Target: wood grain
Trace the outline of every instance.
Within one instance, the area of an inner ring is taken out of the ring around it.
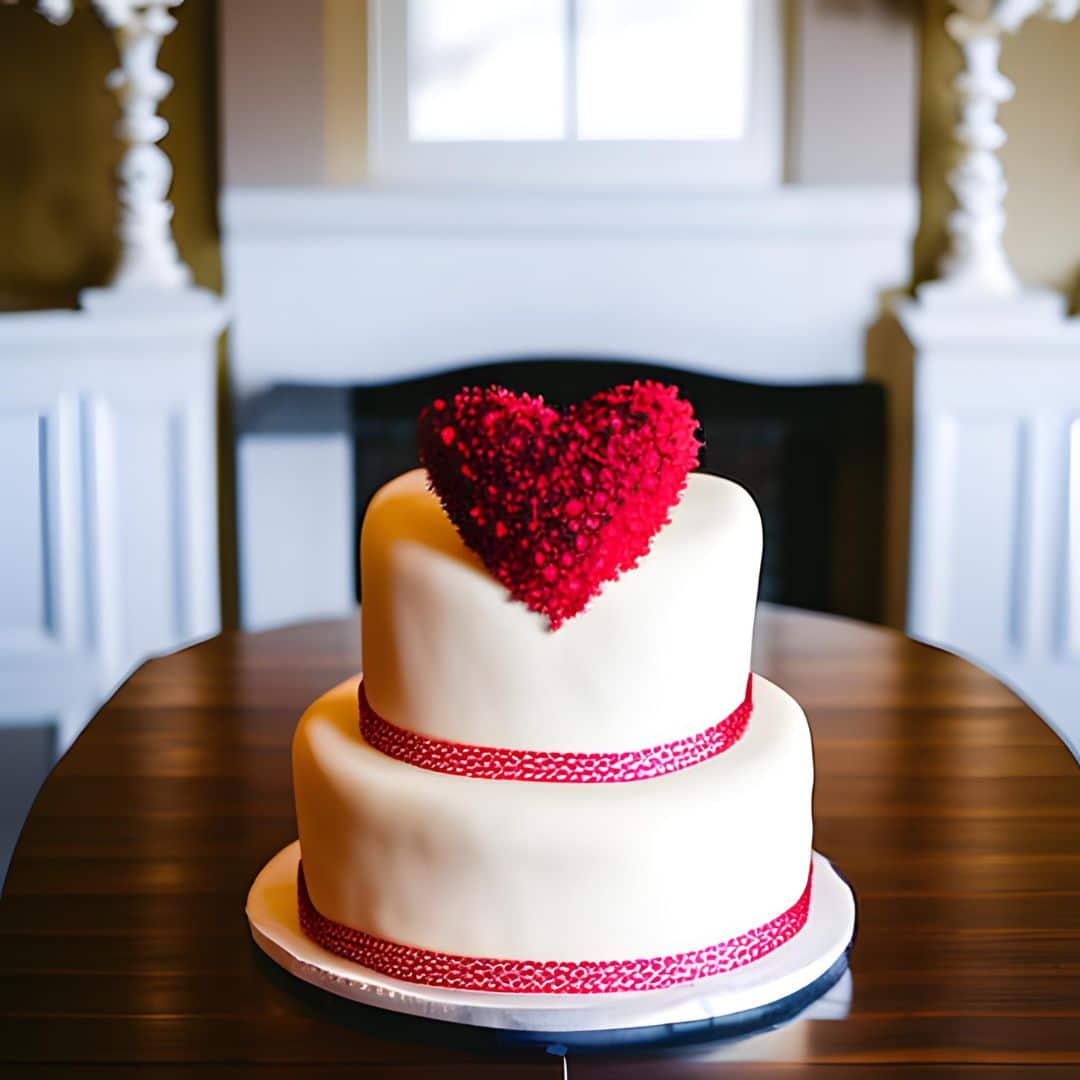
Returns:
[[[460,1032],[336,1003],[288,979],[250,945],[243,913],[245,890],[266,859],[294,837],[288,743],[302,707],[358,667],[356,626],[352,621],[314,624],[258,635],[227,635],[139,668],[90,725],[44,786],[20,840],[0,903],[0,1068],[18,1076],[225,1076],[396,1077],[560,1077],[562,1064],[550,1055],[503,1051]],[[793,693],[805,706],[814,735],[816,845],[844,871],[860,898],[851,1014],[846,1020],[803,1020],[737,1045],[630,1056],[570,1058],[574,1077],[895,1076],[1080,1076],[1080,771],[1057,737],[1005,688],[970,664],[887,631],[839,619],[762,607],[758,628],[755,668]]]

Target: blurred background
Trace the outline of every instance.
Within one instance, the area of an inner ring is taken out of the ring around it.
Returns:
[[[1080,256],[1080,217],[1073,210],[1080,173],[1080,3],[1013,0],[191,0],[8,1],[0,3],[0,593],[0,877],[38,784],[106,697],[141,660],[228,628],[258,629],[355,611],[357,523],[374,488],[414,462],[414,414],[433,394],[480,378],[543,393],[559,403],[641,374],[669,378],[683,386],[707,429],[705,468],[740,479],[757,497],[767,526],[762,598],[892,625],[975,659],[1011,685],[1077,748],[1080,643],[1080,328],[1071,316]]]

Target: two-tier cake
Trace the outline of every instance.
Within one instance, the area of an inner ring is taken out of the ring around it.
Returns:
[[[562,414],[505,390],[468,390],[427,410],[420,421],[422,468],[402,475],[378,492],[365,513],[361,543],[363,672],[316,700],[300,721],[292,750],[301,860],[298,888],[301,927],[319,945],[381,974],[431,986],[518,993],[586,993],[663,988],[733,970],[764,956],[801,932],[810,905],[813,757],[804,712],[783,690],[749,671],[762,538],[760,517],[751,496],[730,480],[689,472],[698,457],[693,414],[671,388],[635,383]]]

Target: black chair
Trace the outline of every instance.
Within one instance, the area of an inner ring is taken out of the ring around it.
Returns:
[[[736,480],[753,494],[763,515],[765,538],[760,598],[799,607],[879,621],[881,615],[885,464],[885,395],[880,384],[762,385],[642,362],[593,359],[525,359],[461,367],[434,375],[387,384],[352,388],[350,399],[354,439],[357,530],[370,497],[386,480],[416,465],[415,422],[420,409],[436,397],[450,395],[464,385],[498,385],[543,396],[551,405],[565,405],[617,384],[645,378],[676,384],[693,404],[703,429],[705,444],[700,469]]]

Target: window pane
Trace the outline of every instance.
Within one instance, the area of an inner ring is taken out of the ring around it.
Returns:
[[[566,0],[409,0],[408,13],[409,131],[411,139],[425,141],[526,140],[563,138],[565,129]]]
[[[577,81],[578,85],[578,134],[582,139],[735,139],[744,134],[750,52],[750,0],[579,0]]]

